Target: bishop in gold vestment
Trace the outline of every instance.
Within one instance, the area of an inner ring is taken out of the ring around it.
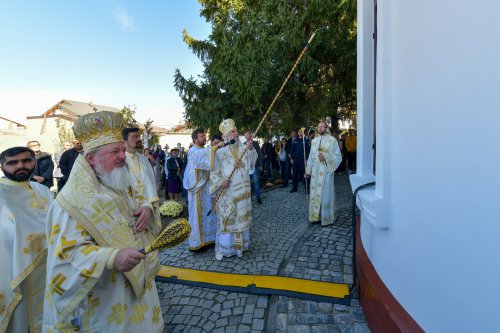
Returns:
[[[214,168],[210,175],[210,192],[215,195],[223,191],[216,205],[217,213],[217,229],[215,254],[217,260],[221,260],[224,256],[229,257],[235,255],[241,257],[244,251],[248,249],[250,242],[250,234],[249,230],[252,219],[251,190],[249,175],[254,172],[257,154],[250,139],[246,147],[247,151],[237,168],[236,163],[243,154],[245,147],[239,140],[236,126],[232,119],[225,119],[219,127],[226,141],[235,140],[236,142],[216,151],[216,155]],[[229,178],[233,169],[235,169],[230,181]]]
[[[163,320],[154,278],[159,266],[157,252],[144,256],[138,250],[154,240],[149,228],[140,232],[135,229],[137,202],[127,184],[128,172],[125,166],[125,150],[121,136],[122,120],[116,113],[103,111],[82,116],[76,121],[73,129],[76,138],[82,142],[86,153],[85,157],[79,156],[75,163],[70,178],[49,211],[47,221],[48,254],[47,267],[47,282],[43,321],[43,332],[163,332]]]

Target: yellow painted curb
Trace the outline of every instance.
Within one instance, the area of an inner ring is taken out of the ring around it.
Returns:
[[[275,276],[247,275],[241,274],[232,274],[206,271],[166,266],[162,265],[158,274],[158,276],[168,279],[174,279],[196,283],[239,288],[247,288],[251,286],[258,289],[282,291],[296,293],[315,295],[322,297],[343,299],[349,296],[349,289],[347,284],[330,283],[285,277]]]

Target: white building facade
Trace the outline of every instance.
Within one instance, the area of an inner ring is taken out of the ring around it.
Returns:
[[[500,79],[500,2],[487,0],[358,0],[358,173],[351,176],[353,190],[362,184],[375,181],[375,188],[359,191],[358,206],[362,209],[360,234],[363,248],[377,275],[400,305],[425,332],[500,332],[500,321],[497,316],[500,308],[500,289],[497,285],[500,277],[500,222],[497,213],[500,202],[500,136],[497,132],[500,127],[499,85]],[[369,325],[376,332],[378,327]]]

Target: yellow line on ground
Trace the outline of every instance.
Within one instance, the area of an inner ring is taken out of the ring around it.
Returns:
[[[170,278],[175,277],[180,280],[211,284],[223,286],[241,287],[244,288],[254,284],[258,288],[282,290],[317,295],[329,297],[342,298],[349,296],[349,289],[347,284],[339,284],[276,276],[268,276],[233,274],[205,271],[167,266],[162,265],[158,275],[165,278]]]

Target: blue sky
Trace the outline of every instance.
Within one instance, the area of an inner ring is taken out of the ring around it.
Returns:
[[[178,124],[182,118],[183,108],[182,102],[173,86],[173,74],[176,67],[186,76],[196,76],[202,73],[203,66],[182,41],[182,31],[185,27],[194,38],[206,39],[210,32],[210,27],[199,14],[201,7],[197,0],[156,0],[152,1],[72,0],[17,0],[0,2],[0,99],[2,107],[0,115],[25,123],[25,117],[29,115],[40,115],[63,98],[117,107],[134,104],[138,107],[136,117],[140,122],[152,118],[156,124],[168,127]]]

